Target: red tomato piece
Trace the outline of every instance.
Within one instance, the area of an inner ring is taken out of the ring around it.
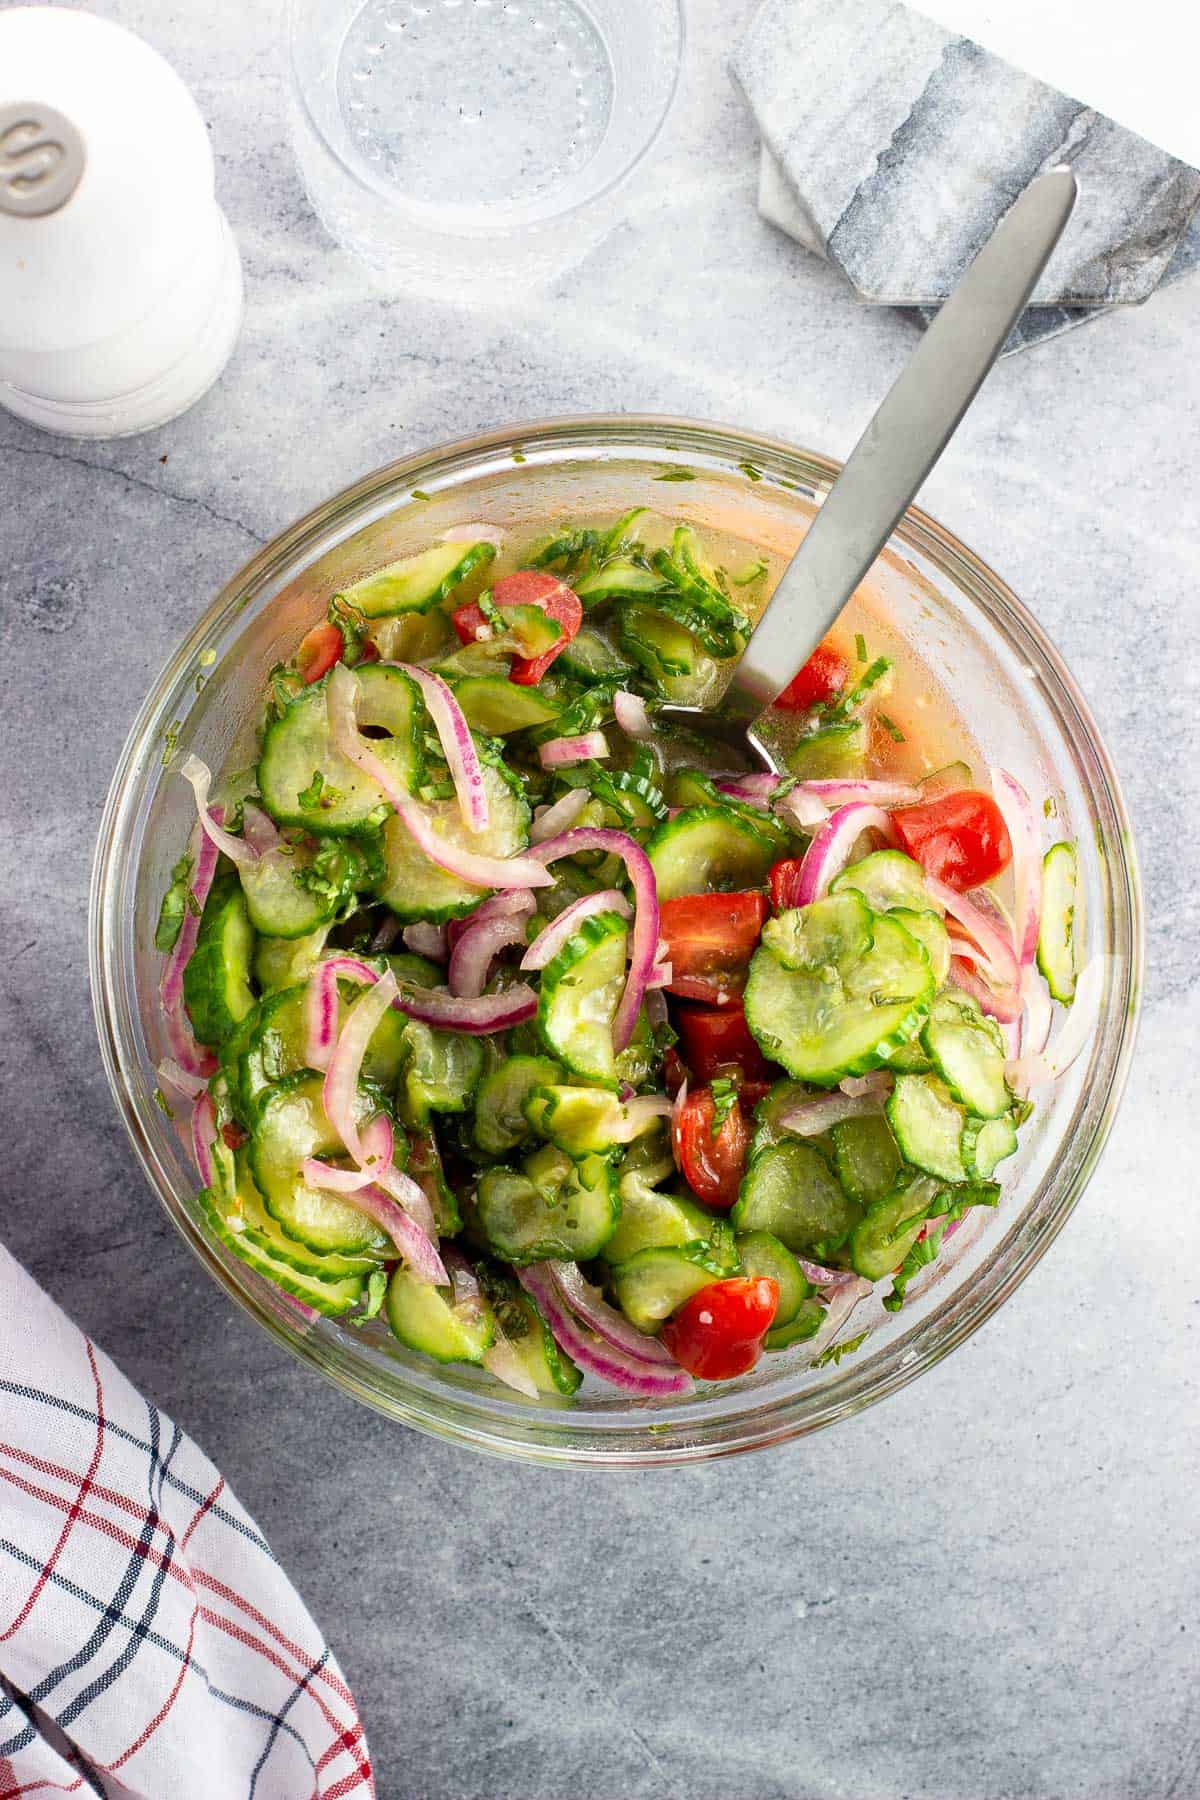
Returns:
[[[687,1372],[702,1380],[724,1380],[745,1373],[757,1363],[762,1352],[763,1341],[778,1308],[779,1284],[770,1277],[738,1277],[715,1282],[692,1295],[663,1325],[660,1336],[664,1345]]]
[[[891,816],[903,849],[930,875],[960,892],[980,885],[999,875],[1012,859],[1012,845],[1001,811],[991,796],[976,790],[960,790],[924,804],[899,810]]]
[[[757,945],[767,914],[766,897],[756,892],[688,895],[663,902],[660,911],[660,937],[665,940],[673,977],[667,991],[679,997],[717,1004],[741,992],[750,956]]]
[[[735,1000],[723,1007],[681,1006],[675,1009],[674,1020],[681,1042],[684,1058],[696,1082],[708,1083],[718,1076],[736,1071],[746,1080],[756,1082],[770,1081],[769,1065],[747,1027],[743,1006]]]
[[[716,1208],[727,1210],[736,1202],[749,1147],[750,1129],[740,1103],[736,1098],[719,1129],[714,1134],[715,1104],[711,1088],[705,1086],[690,1092],[675,1116],[672,1127],[676,1159],[687,1182],[699,1199]]]
[[[329,621],[323,621],[311,629],[301,641],[296,657],[297,669],[305,684],[316,683],[343,657],[344,641],[340,629]]]
[[[790,712],[806,712],[833,699],[846,685],[849,669],[846,659],[830,643],[823,643],[817,648],[804,666],[775,700],[774,706]]]
[[[520,570],[497,581],[491,591],[492,600],[499,609],[534,605],[561,626],[561,636],[548,650],[533,658],[513,656],[508,677],[519,685],[536,685],[560,653],[579,631],[583,615],[582,604],[575,593],[557,577],[543,571]],[[451,618],[461,643],[470,644],[487,635],[489,624],[478,605],[472,603],[456,609]]]
[[[800,906],[799,889],[800,872],[803,864],[802,857],[782,860],[773,865],[770,871],[768,881],[771,906],[777,914]]]

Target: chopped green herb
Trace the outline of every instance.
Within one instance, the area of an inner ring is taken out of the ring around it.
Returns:
[[[494,630],[506,630],[506,622],[502,611],[493,598],[490,590],[485,590],[479,595],[477,603],[482,614]]]
[[[411,492],[411,497],[416,500],[423,501],[429,501],[430,496],[426,491],[414,488]]]
[[[868,654],[864,635],[861,632],[856,634],[855,640],[857,660],[861,663],[866,663],[868,660]]]
[[[168,1120],[174,1120],[174,1113],[160,1086],[156,1086],[153,1092],[153,1098],[155,1103],[161,1110]]]
[[[332,597],[327,613],[328,620],[340,631],[343,641],[342,660],[349,666],[354,666],[362,659],[362,649],[370,628],[369,622],[365,616],[346,601],[344,595],[339,593]]]
[[[181,722],[176,718],[166,729],[164,733],[164,746],[161,763],[165,766],[170,763],[178,747],[181,729]]]
[[[762,472],[755,465],[748,461],[738,464],[739,469],[744,473],[751,482],[758,482],[763,479]]]
[[[367,1281],[364,1310],[349,1321],[354,1325],[359,1326],[367,1324],[380,1314],[387,1291],[388,1279],[386,1272],[380,1268],[372,1272]]]
[[[297,793],[297,802],[302,809],[312,809],[318,806],[325,785],[323,773],[320,769],[314,769],[310,784]]]
[[[768,564],[765,559],[760,558],[745,567],[741,572],[731,576],[732,583],[739,588],[749,585],[766,574],[768,570]]]
[[[512,461],[517,464],[524,464],[527,460],[525,453],[519,449],[512,450]]]
[[[718,1077],[712,1081],[710,1089],[712,1095],[714,1106],[711,1136],[716,1139],[733,1109],[738,1097],[738,1083],[734,1077]]]
[[[900,744],[906,741],[905,735],[892,719],[886,714],[881,712],[876,715],[880,724],[895,743]]]
[[[1056,802],[1053,796],[1048,795],[1044,801],[1043,806],[1044,816],[1048,819],[1054,818],[1057,814],[1057,807]]]
[[[164,954],[169,954],[177,942],[189,901],[194,902],[194,897],[190,894],[189,883],[193,864],[190,856],[185,853],[171,870],[171,882],[163,897],[154,938],[156,948]]]
[[[890,684],[892,661],[886,657],[877,657],[865,670],[854,684],[842,692],[832,704],[822,709],[825,719],[830,722],[843,721],[859,709],[874,690],[882,686],[885,692]]]
[[[186,894],[186,903],[187,909],[193,916],[198,918],[202,916],[202,908],[194,892],[189,889]]]
[[[870,1334],[869,1328],[854,1338],[830,1345],[812,1362],[814,1368],[840,1364],[844,1357],[853,1353],[862,1345]]]
[[[653,478],[657,482],[683,482],[696,480],[695,472],[689,469],[680,467],[666,471]]]
[[[194,676],[194,691],[198,696],[206,684],[208,678],[203,672],[198,670]]]
[[[216,660],[216,650],[210,647],[201,653],[199,660],[201,667],[208,668],[212,666]]]

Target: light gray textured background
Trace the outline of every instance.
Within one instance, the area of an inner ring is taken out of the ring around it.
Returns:
[[[284,139],[274,6],[104,0],[175,61],[211,121],[222,195],[246,256],[249,304],[243,341],[221,386],[191,415],[154,436],[96,447],[53,441],[0,414],[1,1066],[6,1100],[0,1231],[13,1250],[151,1395],[204,1444],[263,1526],[341,1656],[362,1708],[386,1800],[855,1797],[1150,1797],[1188,1800],[1200,1790],[1195,1524],[1200,1085],[1197,1081],[1200,631],[1196,603],[1200,293],[1190,282],[999,367],[925,496],[927,505],[1012,580],[1068,656],[1113,746],[1139,830],[1149,897],[1151,976],[1133,1085],[1102,1168],[1072,1224],[1019,1294],[971,1343],[897,1399],[817,1439],[767,1454],[665,1475],[566,1475],[492,1464],[385,1425],[318,1383],[257,1334],[202,1276],[157,1210],[118,1128],[93,1043],[84,950],[88,861],[108,776],[141,695],[181,633],[257,542],[354,476],[402,452],[512,418],[618,407],[727,419],[844,454],[911,346],[910,328],[888,312],[856,310],[840,280],[755,215],[757,146],[722,66],[748,7],[691,0],[688,75],[658,193],[554,293],[492,319],[383,294],[323,238],[298,187]]]

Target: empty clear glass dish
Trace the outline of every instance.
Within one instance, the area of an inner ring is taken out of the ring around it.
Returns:
[[[289,45],[293,137],[300,168],[315,209],[335,239],[408,288],[466,301],[500,298],[549,277],[587,254],[617,219],[628,197],[623,185],[656,139],[675,94],[683,44],[681,0],[379,0],[290,0]]]

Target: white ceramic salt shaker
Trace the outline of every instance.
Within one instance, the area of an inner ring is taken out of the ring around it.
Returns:
[[[187,87],[161,56],[131,32],[88,14],[54,7],[0,9],[0,406],[49,431],[80,437],[108,437],[150,430],[189,408],[217,379],[234,347],[242,316],[241,266],[235,240],[215,200],[213,156],[203,119]]]

